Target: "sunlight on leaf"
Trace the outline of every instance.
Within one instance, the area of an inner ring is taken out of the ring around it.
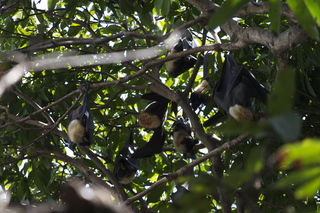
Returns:
[[[306,30],[310,37],[316,40],[319,40],[319,33],[313,20],[313,18],[311,14],[304,1],[298,0],[300,1],[294,0],[288,0],[288,3],[292,11],[299,22],[305,30]],[[316,12],[319,13],[319,11]]]
[[[287,144],[280,148],[278,152],[277,153],[277,158],[279,162],[279,167],[282,169],[289,169],[293,167],[301,167],[308,166],[312,164],[320,162],[320,140],[314,139],[306,139],[299,143],[295,143]]]
[[[313,17],[316,21],[319,26],[320,24],[320,12],[319,14],[320,8],[320,1],[318,0],[304,0],[304,2],[309,10],[309,11]]]

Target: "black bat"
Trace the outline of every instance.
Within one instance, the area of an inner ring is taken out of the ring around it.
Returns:
[[[196,64],[197,58],[193,55],[188,55],[183,57],[172,60],[166,62],[166,68],[169,73],[170,77],[176,77],[185,72],[191,68]],[[173,54],[175,53],[184,51],[192,48],[195,46],[191,32],[187,29],[184,34],[182,38],[180,38],[178,42],[173,48],[169,54]]]
[[[206,92],[212,88],[211,84],[209,82],[208,57],[206,56],[208,55],[204,56],[203,73],[203,79],[201,83],[197,86],[191,94],[190,100],[191,102],[192,107],[195,111],[201,104],[204,104],[210,100],[209,96],[204,93]]]
[[[174,128],[173,133],[173,143],[176,151],[180,153],[183,153],[185,157],[189,157],[194,158],[195,154],[195,150],[194,147],[198,142],[198,140],[194,139],[191,135],[191,125],[189,121],[189,119],[185,119],[181,116],[178,116],[175,121],[173,125]]]
[[[127,142],[117,155],[115,164],[114,173],[116,178],[118,179],[121,184],[129,184],[134,178],[138,168],[140,164],[140,158],[132,158],[132,154],[134,153],[135,149],[133,141],[134,140],[133,136],[133,132],[134,131],[130,130],[130,136]]]
[[[213,93],[213,97],[218,106],[219,106],[229,115],[238,121],[245,120],[254,120],[253,114],[251,110],[251,99],[256,98],[266,105],[267,99],[267,94],[268,92],[244,66],[239,69],[235,60],[233,56],[230,54],[225,56],[225,60],[224,64],[220,78],[215,87]]]
[[[67,126],[68,134],[69,138],[72,143],[79,145],[90,146],[93,142],[93,133],[94,127],[93,118],[90,109],[89,99],[88,92],[90,85],[86,83],[85,88],[85,94],[82,106],[79,107],[69,115],[68,122],[68,128]]]
[[[173,203],[172,203],[174,208],[177,210],[181,210],[183,207],[183,202],[182,198],[186,195],[192,193],[188,188],[189,188],[189,184],[187,180],[186,182],[177,184],[175,187],[178,190],[170,195],[172,196],[170,196]],[[187,176],[194,177],[194,175],[193,168],[189,169],[188,169],[184,176],[187,177]]]
[[[153,135],[148,143],[147,143],[142,147],[138,149],[133,153],[132,158],[142,158],[151,157],[152,155],[160,153],[164,144],[165,139],[166,137],[162,126],[159,127],[154,130],[154,131]]]
[[[155,129],[163,125],[167,117],[168,106],[169,100],[160,95],[156,93],[148,93],[141,96],[142,99],[149,100],[151,101],[139,115],[138,118],[138,124],[142,127],[149,129]]]

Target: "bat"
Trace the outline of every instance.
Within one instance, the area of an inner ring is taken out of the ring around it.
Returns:
[[[90,109],[89,99],[88,92],[90,85],[86,83],[85,88],[85,94],[82,106],[79,107],[69,115],[68,122],[68,128],[67,126],[68,134],[69,138],[72,143],[79,145],[90,146],[93,142],[93,133],[94,127],[93,118]]]
[[[189,184],[187,180],[186,182],[182,183],[180,183],[176,184],[176,192],[172,193],[170,197],[171,197],[172,202],[173,206],[176,210],[181,210],[183,207],[183,201],[182,199],[185,195],[193,193],[187,188],[189,188]],[[191,169],[188,169],[184,176],[187,177],[194,177],[194,175],[193,168],[189,168]]]
[[[133,134],[133,132],[130,128],[130,134],[129,138],[127,142],[117,155],[115,165],[114,172],[115,176],[119,181],[119,183],[124,184],[129,184],[134,178],[138,168],[140,164],[140,158],[132,158],[132,154],[134,153],[135,149],[133,141],[134,141]]]
[[[145,107],[145,109],[141,111],[138,117],[138,124],[142,127],[149,129],[155,129],[163,125],[167,117],[168,106],[169,100],[156,93],[149,93],[142,95],[142,99],[148,100],[152,101]]]
[[[175,59],[171,60],[165,63],[167,71],[168,71],[170,76],[172,77],[176,77],[192,68],[196,63],[197,59],[194,55],[188,55]],[[170,55],[175,53],[184,51],[190,49],[191,49],[195,46],[191,32],[187,29],[184,34],[182,38],[180,38],[178,42],[173,48],[169,54]]]
[[[204,93],[206,92],[212,88],[211,84],[209,82],[209,74],[208,61],[207,54],[204,58],[203,73],[203,79],[201,83],[197,86],[191,94],[191,95],[190,99],[193,110],[196,110],[200,105],[208,102],[209,100],[209,96]]]
[[[156,128],[149,142],[147,143],[142,147],[138,149],[132,154],[132,158],[142,158],[151,157],[152,155],[160,153],[164,144],[165,139],[166,137],[164,133],[163,128],[161,125],[160,127]]]
[[[213,93],[213,97],[218,106],[220,106],[225,112],[236,120],[241,121],[245,120],[250,121],[254,120],[253,114],[251,110],[251,99],[256,98],[266,105],[267,99],[267,95],[268,91],[257,81],[253,74],[248,71],[244,65],[239,69],[236,62],[234,58],[231,54],[225,55],[225,60],[221,75],[214,89]]]
[[[173,143],[176,151],[180,153],[183,153],[185,157],[189,157],[194,158],[195,154],[195,150],[194,147],[198,142],[198,140],[194,139],[191,135],[191,125],[189,121],[189,119],[185,119],[181,116],[178,116],[175,121],[173,125],[174,128],[173,133]]]

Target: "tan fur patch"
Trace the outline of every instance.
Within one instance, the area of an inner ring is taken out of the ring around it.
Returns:
[[[142,127],[150,129],[153,129],[159,127],[161,125],[161,121],[157,115],[149,113],[150,112],[141,112],[138,117],[138,124]]]
[[[189,136],[186,131],[180,130],[178,131],[174,131],[173,136],[173,143],[176,151],[180,153],[186,153],[187,151],[187,149],[184,143],[185,137],[188,137]]]
[[[235,120],[240,121],[252,121],[253,119],[253,114],[250,109],[247,108],[240,105],[234,105],[234,106],[229,108],[229,113]]]
[[[72,142],[78,144],[83,142],[85,140],[83,139],[85,132],[85,127],[81,124],[80,120],[74,119],[76,120],[71,121],[71,122],[68,126],[68,135],[71,141]]]
[[[204,93],[210,89],[210,86],[208,81],[207,80],[203,80],[194,90],[195,92]]]

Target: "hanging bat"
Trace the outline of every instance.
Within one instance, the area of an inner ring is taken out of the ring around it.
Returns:
[[[86,83],[85,88],[85,94],[82,106],[79,107],[69,115],[68,122],[68,128],[67,126],[68,134],[69,138],[72,143],[79,145],[90,146],[93,142],[93,135],[94,125],[92,115],[90,109],[89,99],[88,92],[90,85]]]
[[[168,72],[171,77],[176,77],[192,68],[196,63],[197,59],[194,55],[189,55],[168,61],[165,65]],[[191,49],[195,46],[191,32],[187,29],[184,34],[182,38],[180,38],[178,42],[173,48],[169,54],[170,55],[175,53],[184,51],[190,49]]]
[[[192,193],[188,188],[189,188],[189,184],[187,180],[186,182],[182,183],[180,183],[176,184],[175,188],[178,190],[170,195],[171,198],[173,206],[176,210],[181,210],[183,207],[183,202],[181,199],[186,195]],[[193,168],[189,168],[191,169],[188,169],[184,176],[187,177],[187,176],[191,177],[195,177],[194,176]]]
[[[204,93],[206,92],[212,88],[210,83],[209,82],[208,58],[206,54],[204,57],[203,72],[203,79],[201,83],[197,86],[191,94],[190,101],[191,99],[191,103],[193,110],[196,110],[200,105],[208,102],[210,98],[209,97],[209,96]]]
[[[141,99],[149,100],[151,101],[139,115],[138,118],[138,124],[142,127],[149,129],[155,129],[163,125],[167,117],[168,106],[169,100],[156,93],[149,93],[142,95]]]
[[[154,130],[154,132],[149,142],[147,143],[142,147],[138,149],[133,153],[132,158],[142,158],[151,157],[152,155],[160,153],[164,144],[165,138],[166,138],[165,135],[162,125]]]
[[[195,154],[195,150],[194,147],[198,142],[198,140],[194,139],[191,135],[191,125],[188,119],[184,119],[182,116],[178,116],[175,121],[173,125],[174,128],[173,133],[173,143],[176,151],[180,153],[183,153],[185,157],[189,157],[194,158]]]
[[[219,106],[229,115],[238,121],[246,120],[251,121],[255,119],[251,110],[251,99],[256,98],[266,105],[267,99],[267,94],[268,92],[243,65],[239,71],[239,69],[235,60],[233,56],[230,54],[225,56],[225,60],[224,64],[220,78],[215,87],[213,93],[213,97],[218,106]]]
[[[133,141],[133,132],[130,128],[130,136],[127,142],[117,155],[115,164],[114,173],[116,178],[118,179],[121,184],[129,184],[134,178],[138,168],[140,164],[140,158],[132,158],[132,154],[134,153],[135,149]]]

